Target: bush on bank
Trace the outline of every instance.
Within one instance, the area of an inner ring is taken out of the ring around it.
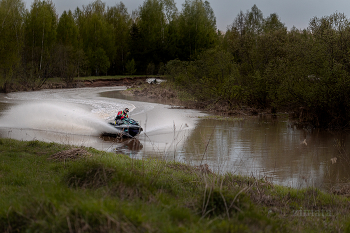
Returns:
[[[185,164],[148,159],[135,160],[123,155],[98,151],[91,148],[78,148],[52,143],[45,143],[37,141],[24,142],[8,139],[0,139],[0,232],[169,232],[287,232],[306,231],[329,232],[348,229],[350,213],[347,199],[322,192],[316,189],[298,190],[274,185],[262,179],[261,180],[229,174],[221,175],[213,174],[206,165],[193,167]]]

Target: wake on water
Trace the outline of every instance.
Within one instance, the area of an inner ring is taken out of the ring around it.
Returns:
[[[127,107],[131,110],[133,118],[140,122],[145,131],[148,135],[161,133],[165,130],[169,133],[173,132],[175,125],[177,130],[193,128],[193,120],[183,116],[183,111],[181,114],[177,111],[158,106],[157,104],[147,103],[139,104],[137,108],[129,101],[101,98],[98,93],[105,91],[115,91],[123,88],[109,87],[103,88],[60,89],[38,91],[32,92],[19,92],[7,94],[6,98],[21,104],[11,108],[3,118],[0,118],[0,127],[23,128],[42,130],[48,130],[56,132],[89,135],[97,135],[103,132],[109,132],[113,133],[117,130],[105,122],[113,120],[118,111]]]
[[[100,118],[81,106],[74,104],[59,102],[51,102],[46,102],[22,103],[13,107],[0,118],[0,127],[5,128],[26,129],[41,130],[59,133],[85,135],[97,136],[104,132],[119,132],[115,128],[111,126],[104,120]]]
[[[131,117],[140,123],[144,130],[138,138],[142,141],[145,151],[149,150],[153,153],[155,146],[157,151],[167,151],[175,145],[180,147],[196,124],[196,116],[201,114],[188,110],[184,110],[170,109],[168,106],[151,103],[101,97],[99,95],[100,92],[109,91],[115,91],[120,90],[115,87],[110,87],[106,88],[92,88],[70,89],[45,90],[33,92],[22,92],[10,93],[6,95],[5,100],[15,104],[9,110],[3,111],[0,117],[0,137],[10,137],[19,140],[38,140],[68,144],[90,146],[98,149],[109,150],[115,143],[107,143],[99,137],[103,133],[119,133],[119,131],[107,123],[113,120],[118,111],[127,107],[130,109]]]

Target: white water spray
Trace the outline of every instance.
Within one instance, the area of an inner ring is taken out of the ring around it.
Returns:
[[[4,116],[0,118],[0,127],[7,128],[18,128],[40,130],[69,134],[88,135],[98,135],[104,132],[118,132],[113,127],[107,124],[105,120],[99,118],[86,109],[79,105],[72,104],[68,103],[56,102],[49,101],[51,102],[38,102],[30,103],[26,102],[11,108]]]

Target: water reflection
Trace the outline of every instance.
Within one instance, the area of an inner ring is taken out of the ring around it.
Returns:
[[[105,141],[112,142],[116,144],[113,146],[116,153],[120,153],[130,155],[128,156],[135,157],[143,148],[143,146],[141,142],[136,138],[124,138],[105,136],[101,136],[101,138]]]
[[[262,117],[250,118],[225,121],[205,120],[200,121],[198,125],[185,145],[185,156],[187,161],[203,161],[212,165],[219,172],[224,172],[228,171],[257,177],[268,176],[276,183],[297,187],[313,186],[326,188],[333,184],[349,181],[350,173],[349,169],[350,159],[347,152],[349,143],[347,139],[347,133],[341,132],[338,133],[319,130],[315,130],[311,132],[294,128],[290,123],[286,117],[278,117],[277,119],[267,116]]]

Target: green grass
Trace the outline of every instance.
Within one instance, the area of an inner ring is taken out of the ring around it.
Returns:
[[[300,190],[274,185],[266,181],[229,174],[220,176],[200,167],[192,167],[184,164],[147,159],[141,160],[134,160],[124,155],[104,152],[89,148],[80,148],[85,154],[70,154],[72,147],[53,143],[45,143],[37,141],[24,142],[8,139],[0,139],[0,232],[334,232],[350,230],[349,220],[350,214],[348,199],[321,192],[315,189]],[[294,214],[301,209],[329,211],[330,216],[315,217],[301,217]]]

